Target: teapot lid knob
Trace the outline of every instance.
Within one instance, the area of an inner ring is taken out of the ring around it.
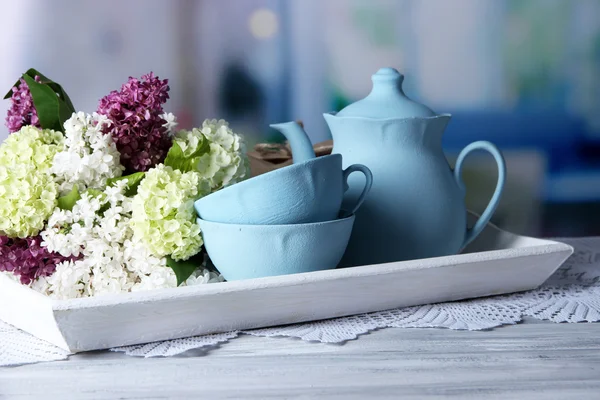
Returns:
[[[378,70],[372,77],[372,81],[376,82],[377,81],[394,81],[400,84],[404,81],[404,76],[395,69],[389,67],[385,67]]]
[[[403,91],[402,84],[404,80],[404,76],[398,70],[389,67],[385,67],[378,70],[371,78],[374,86],[368,96],[346,107],[337,114],[337,116],[344,117],[359,117],[383,119],[400,118],[431,117],[436,115],[436,113],[424,105],[418,103],[407,97]]]

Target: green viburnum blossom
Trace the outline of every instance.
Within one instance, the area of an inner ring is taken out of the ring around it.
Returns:
[[[132,220],[131,224],[134,233],[154,256],[159,257],[171,256],[176,261],[188,259],[200,251],[203,243],[200,234],[200,227],[195,223],[194,200],[199,196],[200,174],[193,171],[185,173],[167,166],[160,164],[148,171],[139,186],[133,200]]]
[[[23,238],[36,235],[43,229],[45,222],[53,211],[57,203],[58,189],[49,171],[55,154],[63,149],[64,139],[62,133],[51,130],[44,130],[31,126],[25,126],[18,131],[12,134],[0,145],[0,232],[6,236]]]
[[[174,142],[181,148],[184,157],[195,157],[194,163],[196,171],[200,173],[202,180],[205,184],[201,188],[201,196],[238,182],[249,176],[249,163],[245,153],[245,145],[241,136],[233,132],[225,120],[204,120],[201,128],[195,128],[190,131],[182,130],[175,135]]]

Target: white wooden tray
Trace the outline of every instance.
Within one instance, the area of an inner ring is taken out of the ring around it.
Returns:
[[[572,254],[573,248],[567,244],[515,235],[489,225],[481,235],[463,254],[452,256],[249,280],[71,300],[53,300],[0,275],[0,319],[64,349],[77,352],[242,329],[272,326],[316,320],[407,306],[449,301],[528,290],[538,287]]]

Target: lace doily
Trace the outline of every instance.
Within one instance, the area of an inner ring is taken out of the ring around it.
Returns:
[[[31,335],[15,328],[7,324],[0,320],[0,366],[8,366],[48,361],[64,360],[68,358],[69,352],[65,351]]]
[[[430,327],[463,330],[482,330],[520,322],[525,316],[560,323],[595,322],[600,321],[600,237],[593,238],[561,239],[575,248],[575,253],[540,288],[527,292],[477,299],[412,307],[279,327],[201,336],[111,349],[132,356],[152,357],[177,355],[192,349],[204,348],[228,341],[242,334],[271,337],[278,336],[296,337],[304,340],[328,343],[339,343],[355,339],[360,335],[378,329],[390,327],[401,328],[426,328]],[[0,366],[66,359],[68,353],[0,321]]]

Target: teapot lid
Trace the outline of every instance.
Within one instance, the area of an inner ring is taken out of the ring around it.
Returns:
[[[373,86],[371,91],[368,96],[356,102],[349,105],[335,115],[342,117],[361,117],[379,119],[427,117],[431,117],[437,114],[429,108],[408,98],[404,93],[402,87],[404,76],[393,68],[380,68],[372,77]]]

